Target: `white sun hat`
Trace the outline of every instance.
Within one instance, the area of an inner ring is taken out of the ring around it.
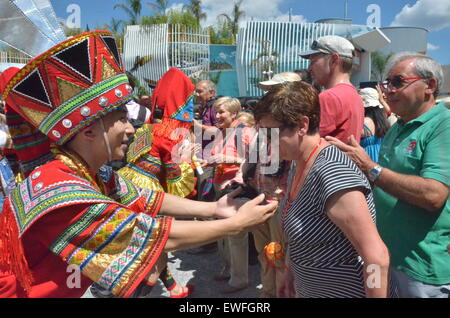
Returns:
[[[282,73],[279,73],[273,76],[271,80],[259,82],[259,86],[262,90],[267,91],[269,90],[276,85],[292,82],[301,81],[302,79],[300,75],[296,73],[292,72],[286,72]]]

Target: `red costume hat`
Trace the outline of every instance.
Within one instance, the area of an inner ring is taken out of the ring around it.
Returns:
[[[155,108],[161,109],[163,112],[163,122],[168,124],[174,121],[178,121],[178,123],[172,123],[176,126],[180,124],[179,122],[187,123],[191,124],[194,118],[194,105],[193,98],[195,87],[187,76],[181,71],[175,68],[171,68],[160,79],[152,95],[152,115],[154,112]],[[186,127],[190,125],[182,125]]]
[[[95,31],[84,33],[60,43],[32,60],[12,77],[5,87],[1,87],[6,105],[7,119],[14,145],[26,174],[49,159],[49,147],[52,142],[61,145],[67,142],[82,129],[90,125],[98,119],[129,101],[132,97],[132,88],[129,84],[114,37],[109,31]],[[24,124],[22,117],[26,120]]]

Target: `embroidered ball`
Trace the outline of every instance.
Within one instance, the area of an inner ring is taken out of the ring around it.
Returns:
[[[284,258],[283,248],[279,242],[271,242],[264,247],[264,253],[266,258],[269,262],[274,263],[277,261],[282,261]]]

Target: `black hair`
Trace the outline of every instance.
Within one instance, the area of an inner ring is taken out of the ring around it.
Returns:
[[[159,108],[155,108],[152,115],[152,119],[155,120],[161,120],[163,117],[163,110]]]
[[[312,78],[310,72],[306,69],[296,69],[298,70],[294,70],[293,72],[298,74],[301,77],[302,81],[309,83],[307,84],[312,84]]]
[[[128,107],[127,109],[126,104],[121,104],[121,105],[114,109],[113,111],[124,112],[128,112]]]
[[[386,117],[384,110],[378,107],[365,107],[365,117],[372,119],[375,125],[375,136],[383,139],[387,132],[390,127],[390,125]]]

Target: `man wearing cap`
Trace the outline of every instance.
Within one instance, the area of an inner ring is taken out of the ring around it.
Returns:
[[[335,138],[327,137],[328,141],[337,146],[349,156],[368,177],[374,185],[374,199],[377,212],[377,229],[390,251],[392,274],[399,286],[400,297],[411,298],[448,298],[450,293],[450,201],[449,197],[450,175],[450,161],[449,157],[450,141],[450,109],[443,103],[435,103],[443,82],[442,67],[431,58],[417,53],[403,52],[391,57],[386,67],[387,73],[387,80],[381,83],[391,110],[401,118],[389,129],[382,143],[378,163],[372,161],[354,139],[350,137],[350,144],[344,144]]]
[[[311,73],[314,83],[326,89],[319,95],[321,111],[320,130],[320,135],[323,137],[330,135],[346,142],[351,135],[354,135],[359,143],[363,126],[364,114],[363,103],[355,88],[350,82],[350,78],[353,64],[354,48],[350,41],[342,37],[336,36],[324,36],[314,41],[311,46],[311,50],[300,54],[300,56],[310,60],[310,65],[308,69]]]
[[[120,159],[125,155],[128,140],[135,131],[128,121],[125,104],[132,98],[132,89],[124,72],[122,61],[112,34],[107,31],[94,31],[81,34],[56,45],[32,60],[23,68],[10,74],[5,87],[1,87],[6,105],[7,122],[22,169],[27,178],[12,191],[5,202],[0,218],[0,297],[81,297],[93,281],[114,295],[122,297],[140,296],[142,290],[150,289],[165,266],[166,259],[160,256],[163,251],[188,248],[236,234],[263,222],[273,214],[276,204],[257,206],[263,200],[263,196],[245,204],[236,212],[235,201],[225,197],[217,202],[206,203],[187,200],[159,192],[140,189],[104,166],[108,161]],[[169,216],[192,217],[217,217],[222,219],[208,222],[178,221]],[[141,142],[148,143],[151,136]]]

